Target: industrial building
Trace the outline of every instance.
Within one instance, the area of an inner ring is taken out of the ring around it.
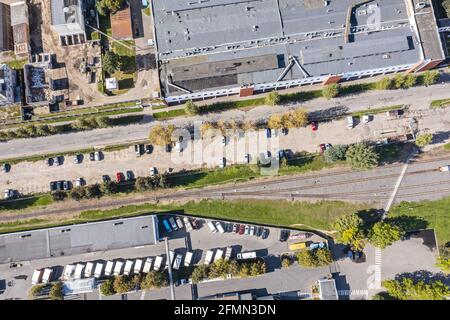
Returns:
[[[0,2],[0,52],[4,51],[8,51],[12,49],[12,43],[13,45],[12,37],[11,18],[10,7],[7,3]]]
[[[5,234],[0,235],[0,264],[21,261],[26,261],[54,257],[67,256],[87,253],[92,252],[126,248],[138,246],[155,244],[159,241],[158,228],[158,219],[156,215],[147,216],[71,225],[51,228]]]
[[[161,89],[167,103],[174,103],[230,95],[246,96],[272,89],[280,89],[310,84],[324,84],[395,72],[419,72],[435,67],[446,59],[431,0],[424,1],[410,0],[381,0],[367,1],[345,0],[237,0],[159,0],[152,2],[157,53],[159,62]]]
[[[84,13],[84,4],[82,0],[51,0],[51,12],[52,26],[54,30],[59,36],[61,45],[65,46],[81,44],[86,42],[86,37]]]
[[[27,3],[24,1],[19,1],[11,4],[11,24],[13,33],[14,47],[14,51],[16,55],[28,55],[30,51],[30,44],[29,21],[29,16]]]
[[[12,69],[8,65],[4,64],[0,64],[0,106],[12,104],[15,102],[15,92],[17,76],[16,70]]]

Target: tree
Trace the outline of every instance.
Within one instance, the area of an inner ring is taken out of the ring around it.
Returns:
[[[307,249],[303,249],[297,254],[298,262],[301,266],[308,268],[312,268],[323,267],[328,266],[333,260],[331,251],[327,248],[317,248],[319,249],[311,250]]]
[[[280,96],[278,92],[276,91],[271,91],[265,98],[265,104],[268,105],[273,106],[277,105],[280,101]]]
[[[167,277],[165,273],[164,272],[156,271],[151,271],[145,276],[140,285],[141,289],[148,289],[159,288],[164,287],[168,285]]]
[[[51,132],[51,131],[49,126],[44,124],[45,125],[41,125],[37,126],[36,131],[37,135],[40,136],[46,136],[50,134]]]
[[[242,130],[246,131],[245,132],[255,129],[255,123],[253,121],[249,120],[245,120],[241,125]]]
[[[357,143],[350,146],[346,152],[346,157],[347,161],[353,168],[360,169],[369,169],[374,167],[378,165],[378,159],[379,157],[373,146],[370,146],[365,143]]]
[[[99,14],[102,15],[107,15],[108,13],[112,13],[112,14],[116,12],[120,9],[122,4],[124,0],[97,0],[96,4],[96,8]]]
[[[110,126],[114,123],[113,122],[109,117],[103,116],[97,116],[99,117],[95,117],[95,120],[97,127],[101,128],[105,128]]]
[[[86,197],[86,192],[84,187],[80,186],[78,187],[76,187],[71,190],[68,195],[69,195],[69,198],[74,199],[72,200],[78,201]]]
[[[49,295],[51,300],[63,300],[62,286],[62,282],[58,282],[52,284]]]
[[[217,278],[219,277],[226,278],[229,272],[229,262],[223,259],[219,259],[212,264],[209,269],[208,276],[210,278]]]
[[[339,96],[341,88],[341,87],[339,84],[335,83],[327,85],[323,88],[322,93],[323,97],[329,100],[338,96]]]
[[[339,218],[334,222],[333,227],[338,233],[337,236],[337,241],[344,244],[352,246],[356,250],[362,250],[364,247],[364,242],[363,225],[363,221],[356,213],[352,213],[343,216]]]
[[[327,248],[319,248],[315,250],[314,251],[315,257],[317,265],[320,266],[326,266],[332,263],[333,262],[332,251]]]
[[[135,189],[140,192],[148,190],[148,181],[146,177],[137,177],[135,183]]]
[[[273,115],[269,117],[268,123],[268,127],[272,129],[279,129],[283,128],[282,115],[280,114],[273,114]]]
[[[101,196],[102,194],[99,184],[93,184],[85,187],[85,191],[87,199],[88,198],[97,198]]]
[[[117,275],[114,279],[113,284],[114,291],[118,293],[124,293],[129,292],[135,288],[135,287],[131,280],[128,276],[122,275],[118,276]]]
[[[415,142],[417,146],[422,147],[423,147],[430,144],[432,142],[433,138],[433,134],[431,133],[423,133],[425,134],[418,135],[416,138],[416,142]]]
[[[253,262],[250,266],[250,275],[254,277],[257,276],[261,275],[265,273],[266,273],[266,265],[264,261],[255,261],[257,262]]]
[[[399,89],[404,88],[406,79],[405,75],[401,74],[397,74],[394,78],[394,85],[396,89]]]
[[[390,78],[386,77],[380,80],[376,83],[376,88],[379,90],[389,90],[393,88],[394,86],[394,82]]]
[[[348,147],[345,145],[334,145],[336,146],[332,146],[325,150],[323,156],[324,156],[324,160],[329,163],[333,163],[340,160],[345,160],[346,156],[346,152]]]
[[[312,250],[304,249],[302,249],[297,255],[297,257],[299,265],[300,265],[307,268],[313,268],[317,265],[316,264],[315,256]]]
[[[450,258],[446,258],[441,256],[442,257],[438,257],[437,262],[437,267],[441,268],[442,271],[447,274],[450,274]]]
[[[405,232],[398,227],[389,223],[384,222],[380,221],[380,222],[375,223],[369,233],[369,241],[375,246],[379,248],[383,249],[388,246],[401,239],[405,233]]]
[[[184,107],[185,112],[189,115],[197,115],[199,113],[200,109],[196,104],[194,104],[192,100],[188,100],[190,101],[187,101]]]
[[[117,193],[118,189],[118,185],[116,182],[112,181],[108,181],[103,183],[100,185],[100,190],[102,194],[108,195],[112,194]]]
[[[410,278],[404,278],[396,280],[389,280],[383,281],[382,285],[387,289],[387,293],[392,297],[399,300],[445,300],[450,294],[450,288],[440,281],[436,280],[426,283],[422,280],[418,281]]]
[[[422,76],[422,84],[426,86],[429,86],[434,84],[438,82],[440,77],[440,75],[439,71],[435,70],[431,71],[426,71]],[[449,5],[449,10],[450,8],[450,0],[448,1]]]
[[[290,112],[289,113],[289,119],[293,127],[304,127],[307,125],[308,121],[308,112],[303,108],[299,108],[295,110]],[[289,125],[284,127],[289,128]]]
[[[102,62],[102,66],[104,71],[109,74],[112,74],[120,68],[120,56],[111,50],[109,50],[103,55]]]
[[[108,296],[113,295],[116,293],[114,287],[113,283],[114,283],[113,279],[109,279],[107,280],[101,284],[100,289],[100,293],[105,296]]]
[[[248,263],[244,263],[240,266],[239,271],[239,276],[242,277],[246,277],[250,276],[250,265]]]
[[[417,77],[411,74],[408,74],[407,76],[406,74],[404,86],[406,88],[410,88],[416,85],[417,81]]]
[[[153,127],[150,132],[149,137],[149,142],[155,145],[164,146],[171,143],[172,141],[172,134],[175,128],[172,124],[166,127],[163,126],[158,124]]]
[[[198,265],[193,271],[191,277],[192,283],[195,284],[199,283],[199,282],[208,277],[208,266],[206,265]]]
[[[442,2],[442,6],[446,12],[448,18],[449,16],[450,18],[450,0],[445,0]]]
[[[46,284],[38,284],[33,286],[32,286],[29,292],[30,297],[32,298],[36,298],[43,295],[44,293],[44,289],[48,288]]]
[[[31,124],[26,126],[24,127],[26,128],[24,128],[28,135],[28,136],[33,137],[37,136],[37,127],[35,125]]]
[[[282,268],[287,268],[291,266],[292,264],[292,259],[290,257],[286,256],[282,258],[281,263]]]

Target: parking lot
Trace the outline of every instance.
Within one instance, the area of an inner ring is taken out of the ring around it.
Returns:
[[[61,165],[48,166],[46,161],[22,162],[11,166],[10,173],[1,173],[0,190],[12,189],[24,194],[49,191],[49,185],[50,181],[69,180],[74,184],[77,177],[84,178],[87,184],[102,182],[102,175],[108,175],[114,180],[117,172],[124,173],[129,170],[133,172],[135,176],[149,176],[151,166],[155,167],[160,173],[170,169],[174,171],[187,170],[209,167],[218,167],[223,157],[225,166],[247,162],[245,155],[249,155],[249,161],[255,163],[262,153],[269,151],[274,155],[280,150],[290,150],[294,153],[304,151],[317,153],[320,149],[320,144],[327,143],[333,144],[350,143],[374,138],[375,133],[385,130],[401,128],[405,125],[406,119],[399,119],[386,121],[386,115],[376,115],[373,120],[367,124],[357,123],[350,135],[346,125],[345,119],[324,123],[319,123],[317,131],[312,131],[311,127],[290,129],[288,135],[283,135],[278,131],[276,137],[268,138],[265,129],[258,132],[249,132],[242,136],[231,133],[227,135],[226,145],[223,145],[222,137],[219,133],[215,137],[195,140],[184,139],[181,145],[183,152],[178,152],[175,147],[171,152],[167,152],[161,147],[155,146],[151,153],[137,157],[133,146],[121,150],[110,152],[104,152],[104,159],[100,161],[89,161],[89,154],[84,154],[81,163],[75,165],[73,156],[65,156]]]

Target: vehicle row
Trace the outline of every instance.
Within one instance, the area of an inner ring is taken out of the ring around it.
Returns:
[[[222,222],[218,221],[209,221],[207,224],[209,228],[212,233],[225,233],[225,232],[238,234],[241,235],[250,235],[263,238],[261,239],[266,239],[270,233],[269,229],[258,226],[249,225],[233,223],[226,223],[222,224]]]
[[[164,228],[167,233],[171,233],[172,231],[176,231],[180,229],[186,228],[186,231],[189,232],[200,227],[197,219],[190,218],[186,217],[176,217],[170,216],[170,217],[163,219],[162,223]]]
[[[63,164],[65,160],[65,156],[59,155],[61,156],[52,157],[47,159],[46,164],[47,162],[47,166],[59,166]],[[100,151],[90,152],[89,157],[90,161],[100,161],[105,158],[104,157],[103,152]],[[82,154],[76,154],[73,158],[73,163],[76,164],[80,164],[82,163],[84,159],[84,155]]]

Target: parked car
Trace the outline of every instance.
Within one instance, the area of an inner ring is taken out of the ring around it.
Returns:
[[[76,187],[80,187],[80,186],[84,185],[84,179],[80,177],[79,177],[75,179],[77,180],[76,181],[75,183]]]
[[[439,171],[444,172],[450,172],[450,165],[444,165],[446,166],[441,166],[439,169]]]
[[[332,146],[330,145],[332,144],[327,143],[325,144],[320,144],[320,152],[323,153]]]
[[[54,162],[54,159],[53,158],[49,158],[47,161],[47,165],[49,166],[53,166]]]
[[[226,146],[227,142],[227,137],[226,136],[222,136],[221,138],[221,142],[222,146]]]
[[[282,135],[284,135],[284,136],[288,134],[289,130],[288,128],[282,128],[281,131]]]
[[[96,151],[94,154],[94,157],[95,161],[100,161],[102,158],[102,153],[100,151]]]
[[[157,169],[155,167],[151,167],[150,170],[150,176],[152,177],[156,175],[157,173]]]
[[[269,229],[265,228],[264,227],[261,237],[262,239],[266,239],[269,235]]]
[[[183,229],[184,228],[184,224],[181,219],[180,217],[176,217],[175,219],[178,227],[179,229]]]
[[[126,180],[129,181],[134,180],[134,175],[133,171],[129,170],[127,171],[126,172]]]
[[[280,230],[279,241],[284,242],[285,240],[286,242],[289,237],[289,231],[287,230]]]
[[[51,181],[50,184],[50,191],[56,191],[57,189],[57,185],[56,181]]]
[[[362,117],[362,121],[364,124],[368,124],[366,123],[370,122],[371,116],[369,115],[363,115]]]
[[[67,190],[71,189],[71,182],[69,181],[63,181],[63,190],[67,191]]]
[[[346,119],[347,128],[349,129],[353,129],[354,125],[353,117],[352,116],[348,116]]]
[[[264,228],[260,227],[256,227],[255,230],[255,234],[258,238],[259,237],[262,235],[262,229]]]
[[[171,152],[171,146],[172,148],[171,144],[166,144],[165,147],[165,152]]]
[[[232,232],[234,233],[238,233],[239,231],[239,224],[235,224],[234,223]]]
[[[170,224],[167,219],[164,219],[163,221],[163,225],[166,232],[168,233],[172,232],[172,226],[171,228]]]
[[[176,223],[174,218],[173,217],[169,217],[168,220],[173,230],[176,230],[174,231],[178,230],[178,227]]]
[[[102,175],[102,180],[103,182],[107,182],[111,181],[111,177],[110,179],[109,175]]]
[[[91,161],[95,161],[95,152],[91,152],[89,155],[90,162]]]
[[[140,148],[139,144],[137,144],[135,145],[134,146],[135,153],[138,157],[139,156],[141,155]]]
[[[245,232],[245,225],[241,224],[239,227],[239,232],[238,230],[239,235],[243,235]]]
[[[54,157],[53,160],[53,164],[58,166],[62,164],[60,162],[59,155],[58,157]]]
[[[253,236],[255,235],[255,226],[252,226],[251,225],[249,234]]]
[[[268,128],[266,130],[266,136],[267,138],[271,138],[271,130],[272,129]]]
[[[226,166],[226,162],[225,158],[221,158],[219,161],[219,168],[224,168]]]
[[[116,172],[116,182],[119,183],[123,182],[124,180],[124,176],[122,172]]]
[[[313,132],[317,131],[318,127],[318,123],[316,121],[312,121],[311,124],[311,129]]]
[[[199,229],[200,227],[199,221],[197,219],[193,218],[191,219],[190,219],[192,226],[193,229]]]
[[[80,164],[82,161],[82,157],[84,157],[80,154],[78,154],[74,156],[74,163],[76,164]]]
[[[63,181],[57,181],[56,184],[56,190],[63,190]]]
[[[145,150],[146,154],[151,154],[153,150],[153,146],[150,144],[149,144],[145,146]]]
[[[245,230],[244,234],[247,235],[251,234],[250,233],[250,227],[247,225],[245,225]]]
[[[179,152],[183,152],[183,148],[181,144],[181,142],[176,142],[175,145],[175,150]]]
[[[226,223],[225,226],[225,231],[228,232],[233,232],[233,224],[231,223]]]
[[[10,171],[11,167],[11,165],[7,163],[4,163],[2,166],[2,172],[4,173],[8,173]]]
[[[4,197],[3,197],[5,200],[14,198],[15,193],[14,190],[10,189],[6,189],[4,192]]]
[[[250,163],[250,154],[245,154],[244,157],[244,162],[246,163]]]
[[[277,137],[278,136],[277,131],[277,129],[270,129],[270,134],[272,138]]]

